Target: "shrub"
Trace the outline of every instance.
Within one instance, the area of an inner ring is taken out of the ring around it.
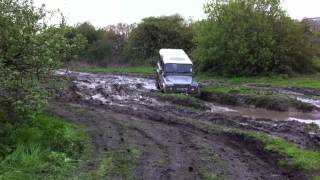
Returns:
[[[246,1],[240,0],[211,0],[205,7],[208,18],[200,22],[196,26],[196,34],[194,40],[197,47],[194,53],[196,64],[200,70],[213,72],[217,74],[228,75],[268,75],[276,73],[288,74],[293,73],[304,73],[313,71],[312,60],[315,55],[315,49],[312,45],[311,37],[314,35],[308,29],[307,24],[296,22],[289,18],[281,8],[281,0],[250,0]]]
[[[48,82],[48,78],[52,77],[53,70],[59,66],[61,62],[72,55],[73,49],[79,47],[78,41],[72,41],[66,38],[67,27],[62,23],[56,26],[48,26],[45,22],[48,13],[43,8],[34,8],[32,0],[3,0],[0,4],[0,110],[0,118],[7,119],[27,119],[34,113],[41,110],[46,101],[46,91],[41,87],[41,82]]]

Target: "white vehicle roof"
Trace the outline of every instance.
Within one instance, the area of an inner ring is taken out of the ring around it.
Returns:
[[[184,51],[185,50],[179,49],[161,49],[159,52],[161,57],[162,57],[164,65],[165,64],[191,64],[192,66],[192,62],[188,56]]]

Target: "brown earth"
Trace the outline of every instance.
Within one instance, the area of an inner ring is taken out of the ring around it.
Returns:
[[[50,111],[86,128],[90,136],[92,147],[90,161],[83,166],[81,170],[89,173],[97,168],[100,160],[106,152],[124,149],[131,145],[135,145],[142,153],[134,170],[134,178],[147,180],[166,179],[180,180],[209,179],[234,179],[239,180],[262,179],[308,179],[309,174],[291,169],[277,166],[277,161],[281,159],[280,155],[264,151],[261,143],[243,139],[227,130],[231,128],[260,131],[278,137],[284,138],[291,142],[298,144],[302,148],[319,149],[320,143],[320,135],[319,128],[309,125],[293,121],[286,121],[231,115],[227,111],[215,112],[208,111],[210,107],[207,102],[200,101],[208,108],[196,109],[171,102],[170,99],[157,96],[157,91],[154,87],[153,80],[133,77],[106,75],[97,75],[81,73],[73,73],[69,75],[69,84],[51,104]],[[222,127],[225,131],[207,129],[212,126]]]

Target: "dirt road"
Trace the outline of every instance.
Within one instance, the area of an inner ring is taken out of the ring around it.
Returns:
[[[310,177],[304,173],[277,166],[278,157],[274,154],[265,152],[258,143],[254,143],[239,136],[218,131],[209,131],[207,127],[216,126],[227,130],[233,128],[261,131],[277,137],[281,137],[297,144],[302,148],[318,149],[320,144],[320,134],[318,129],[314,130],[309,125],[286,119],[282,121],[250,116],[234,109],[202,101],[198,101],[203,105],[202,110],[179,105],[158,95],[156,88],[152,79],[111,75],[98,75],[83,73],[73,73],[68,75],[70,82],[68,86],[51,105],[51,111],[86,128],[91,138],[93,148],[90,160],[81,170],[89,173],[97,169],[105,153],[121,150],[129,150],[133,146],[141,152],[133,170],[133,179],[155,180],[160,179],[186,180],[203,179],[235,179],[239,180],[262,179],[304,179]],[[124,179],[120,174],[114,174],[111,179]]]

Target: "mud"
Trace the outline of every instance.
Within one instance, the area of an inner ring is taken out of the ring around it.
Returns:
[[[185,107],[181,104],[174,103],[169,99],[158,96],[154,80],[150,79],[115,75],[103,75],[72,72],[68,74],[60,71],[60,74],[68,77],[70,83],[51,105],[51,111],[87,128],[92,140],[93,148],[91,161],[83,170],[89,172],[95,169],[104,153],[132,145],[136,145],[143,152],[135,169],[134,175],[135,179],[203,179],[210,177],[229,179],[304,179],[309,176],[276,166],[279,157],[271,158],[258,145],[254,146],[247,142],[227,133],[216,133],[208,131],[205,127],[211,125],[220,125],[226,128],[235,128],[262,131],[277,137],[282,137],[298,145],[302,148],[318,149],[320,145],[320,135],[319,128],[306,124],[312,121],[317,123],[319,118],[318,114],[307,113],[303,114],[296,112],[281,113],[259,109],[225,106],[199,100],[203,108],[197,109]]]
[[[276,93],[291,99],[299,101],[303,103],[308,104],[314,107],[314,109],[318,109],[319,111],[320,105],[320,91],[315,89],[311,89],[305,88],[306,89],[300,88],[277,88],[273,87],[257,86],[251,86],[258,90],[262,90],[267,92]]]

